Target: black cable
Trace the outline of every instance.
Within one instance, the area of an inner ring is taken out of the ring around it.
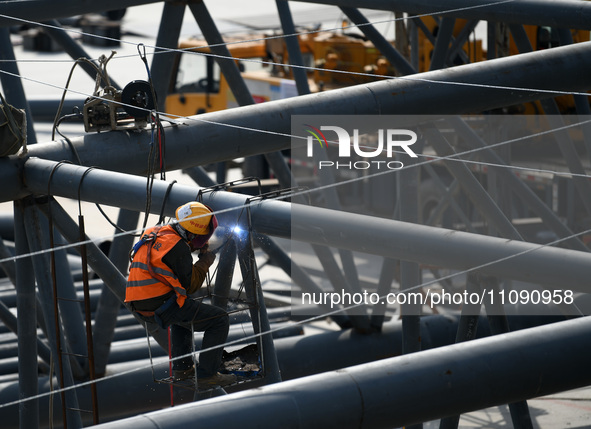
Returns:
[[[146,68],[149,84],[154,105],[154,113],[155,125],[157,129],[158,141],[159,148],[158,152],[160,163],[160,170],[161,180],[166,180],[165,173],[166,175],[165,160],[165,136],[162,124],[160,120],[158,105],[157,95],[154,87],[150,69],[147,60],[145,48],[144,44],[140,43],[137,47],[138,53]]]
[[[173,186],[178,181],[174,180],[173,181],[169,183],[162,202],[161,210],[159,216],[159,220],[157,224],[158,225],[162,224],[164,221],[164,211],[166,203],[167,200]]]
[[[150,149],[148,157],[148,165],[146,191],[146,203],[144,220],[142,229],[146,228],[151,206],[151,198],[153,185],[156,160],[160,160],[160,180],[166,180],[164,159],[165,147],[165,133],[159,116],[157,99],[149,66],[146,57],[145,46],[141,43],[137,45],[138,53],[146,68],[149,83],[154,105],[154,110],[150,112],[149,116],[152,130],[151,135],[151,140]],[[154,131],[156,127],[157,133],[158,150],[155,152],[155,146]],[[162,223],[162,211],[161,211],[159,222]],[[166,200],[166,196],[163,205],[164,206]]]
[[[77,65],[83,62],[90,64],[97,71],[95,93],[100,85],[101,79],[106,85],[110,85],[110,81],[106,73],[92,61],[86,58],[79,58],[74,63],[70,71],[54,121],[52,129],[52,140],[55,140],[55,133],[59,134],[66,142],[72,151],[79,165],[83,165],[80,157],[75,147],[69,138],[59,131],[59,125],[65,120],[75,118],[79,119],[82,115],[79,110],[74,113],[61,116],[61,113],[65,99],[74,70]],[[95,205],[104,218],[118,231],[122,233],[128,233],[111,220],[110,218],[97,202]],[[89,171],[87,170],[84,174],[85,174]]]
[[[154,170],[156,159],[154,155],[154,150],[153,131],[152,133],[152,140],[150,146],[150,150],[148,156],[147,180],[146,187],[146,202],[144,220],[142,230],[146,229],[149,214],[151,207],[151,198],[154,179]],[[150,120],[152,117],[150,114]]]
[[[61,113],[65,99],[73,73],[77,65],[83,62],[90,64],[95,70],[97,74],[96,77],[96,82],[95,93],[102,79],[106,83],[104,84],[110,85],[110,81],[105,73],[92,61],[86,58],[78,58],[74,63],[71,69],[67,79],[58,108],[54,122],[52,130],[52,140],[56,139],[55,138],[55,130],[59,121],[61,117]]]
[[[73,115],[67,115],[60,118],[59,119],[56,123],[54,127],[54,132],[57,132],[66,142],[72,151],[76,160],[78,164],[78,165],[82,165],[82,163],[78,153],[75,147],[69,138],[67,137],[59,131],[59,126],[63,120],[67,117],[72,116],[78,116],[75,114],[71,114]],[[52,139],[53,141],[54,137],[52,134]]]
[[[78,113],[75,114],[67,115],[61,117],[56,123],[55,130],[66,142],[71,149],[77,161],[78,165],[82,165],[81,160],[77,151],[70,139],[59,131],[59,126],[64,119],[69,119],[75,117],[79,117]],[[101,214],[107,221],[110,225],[114,227],[118,232],[123,233],[129,233],[129,231],[124,230],[111,220],[107,213],[106,213],[98,203],[95,203],[95,205]],[[96,167],[90,167],[91,170]],[[87,174],[88,170],[83,174]],[[136,233],[132,235],[137,236]]]

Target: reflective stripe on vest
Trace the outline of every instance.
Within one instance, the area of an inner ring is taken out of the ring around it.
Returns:
[[[131,265],[126,290],[126,295],[125,302],[143,300],[164,295],[170,292],[171,288],[176,294],[179,307],[183,306],[187,293],[176,276],[161,259],[182,239],[179,235],[175,233],[171,226],[168,226],[152,228],[146,231],[146,235],[154,231],[158,232],[154,241],[148,241],[138,249]],[[148,265],[148,253],[150,253],[150,267]],[[155,276],[150,275],[150,268],[155,275]]]

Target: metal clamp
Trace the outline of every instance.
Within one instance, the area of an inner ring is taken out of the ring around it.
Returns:
[[[233,186],[241,184],[248,183],[256,181],[258,185],[259,193],[260,195],[262,192],[262,187],[260,179],[256,177],[246,177],[244,178],[211,186],[200,189],[197,195],[197,201],[202,202],[202,198],[204,193],[213,192],[224,190],[224,191]]]

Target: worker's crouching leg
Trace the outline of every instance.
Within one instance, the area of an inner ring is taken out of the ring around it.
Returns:
[[[223,350],[223,345],[227,339],[229,327],[229,318],[226,312],[220,308],[215,306],[202,303],[188,298],[178,314],[183,319],[173,323],[178,324],[182,324],[190,329],[191,320],[193,323],[193,329],[196,331],[204,332],[201,349],[205,352],[199,353],[199,364],[197,373],[199,378],[206,378],[216,374],[220,367]],[[188,346],[188,343],[178,345],[184,348]],[[176,348],[174,344],[175,340],[174,335],[172,339],[173,345],[173,349]]]
[[[229,318],[226,312],[219,308],[214,306],[208,306],[207,312],[212,314],[212,319],[197,323],[197,331],[204,331],[202,345],[202,349],[206,352],[202,352],[199,357],[198,378],[204,378],[209,377],[217,373],[220,367],[223,350],[223,345],[227,339],[229,328]],[[211,349],[210,351],[205,351]]]

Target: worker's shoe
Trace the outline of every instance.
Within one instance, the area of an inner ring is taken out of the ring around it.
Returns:
[[[194,378],[195,374],[195,370],[194,366],[184,370],[173,370],[173,380],[176,381],[180,381],[189,379]]]
[[[222,374],[218,372],[212,376],[204,378],[198,378],[198,382],[199,388],[204,388],[218,386],[226,386],[234,383],[238,380],[234,374]]]

